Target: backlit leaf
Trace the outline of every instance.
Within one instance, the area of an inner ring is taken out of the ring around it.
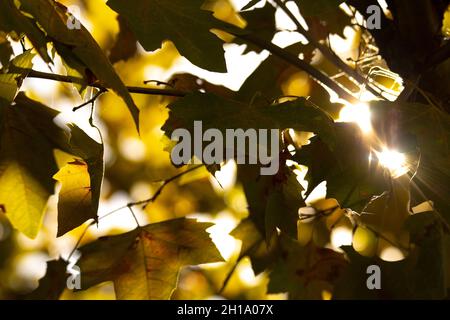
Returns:
[[[205,230],[213,224],[199,223],[194,220],[181,218],[148,225],[120,235],[100,238],[96,241],[85,246],[80,249],[82,256],[78,264],[83,275],[82,280],[82,289],[86,289],[95,284],[109,280],[114,282],[117,299],[169,299],[177,284],[178,276],[181,266],[192,265],[222,261],[222,258]]]
[[[91,218],[96,218],[96,208],[92,208],[92,196],[90,178],[88,172],[88,165],[83,161],[79,160],[75,160],[65,165],[58,173],[54,175],[54,178],[61,183],[61,189],[59,193],[58,208],[58,236],[60,236],[80,225],[87,220]]]
[[[24,10],[32,15],[39,23],[53,41],[57,51],[62,51],[67,54],[69,52],[74,56],[70,59],[77,59],[87,67],[83,75],[89,79],[89,73],[92,73],[102,84],[111,89],[123,99],[127,106],[132,116],[137,128],[139,128],[139,110],[134,103],[127,89],[115,71],[105,54],[87,30],[80,23],[80,28],[68,28],[67,24],[70,18],[67,12],[67,8],[60,4],[49,0],[37,0],[35,1],[22,1],[21,3]],[[63,58],[66,54],[62,54]]]
[[[351,18],[339,8],[339,5],[345,1],[341,0],[295,0],[300,9],[300,11],[305,18],[311,28],[310,32],[319,37],[319,39],[325,39],[329,33],[336,34],[344,37],[343,31],[345,27],[351,24]],[[323,33],[321,29],[325,29]]]
[[[317,247],[312,243],[305,246],[300,245],[297,241],[286,237],[281,237],[280,245],[282,252],[279,258],[274,262],[274,266],[269,275],[270,279],[268,286],[268,292],[273,293],[277,293],[288,292],[290,299],[321,299],[323,290],[331,291],[335,283],[345,268],[347,264],[342,254],[334,251],[330,249]]]
[[[14,101],[23,80],[31,69],[33,65],[31,60],[34,58],[34,54],[29,50],[17,56],[12,60],[10,62],[8,66],[1,71],[5,71],[5,73],[0,73],[0,104],[5,104],[7,105]]]
[[[61,182],[62,187],[59,194],[58,207],[58,237],[73,229],[90,219],[97,219],[97,213],[103,176],[103,146],[95,141],[75,125],[70,125],[71,131],[69,142],[68,140],[70,153],[77,157],[63,167],[54,177],[57,181]]]
[[[383,234],[384,238],[402,247],[407,247],[409,240],[409,235],[406,231],[404,224],[410,215],[410,181],[408,176],[404,175],[391,181],[391,189],[379,196],[374,197],[363,210],[360,219],[363,223],[370,226],[373,230],[379,234]]]
[[[53,121],[59,112],[28,98],[20,92],[12,106],[0,106],[1,141],[0,146],[0,183],[2,187],[0,195],[0,202],[3,206],[13,226],[28,236],[34,238],[39,230],[48,198],[54,191],[54,182],[52,178],[57,170],[53,149],[59,149],[77,158],[85,170],[85,175],[79,172],[73,176],[78,178],[84,177],[80,180],[71,180],[72,185],[64,184],[65,192],[69,189],[71,197],[65,199],[59,203],[58,222],[58,236],[78,226],[88,219],[92,218],[96,219],[101,183],[103,176],[103,147],[88,136],[76,126],[71,125],[71,133],[70,137],[59,127]],[[74,199],[71,193],[78,184],[88,187],[89,192],[84,194],[89,196],[80,201],[85,207],[78,207],[73,204]],[[69,171],[69,167],[64,170]]]
[[[308,166],[308,171],[306,177],[308,184],[307,196],[313,191],[315,187],[323,181],[327,181],[327,198],[334,198],[344,207],[349,207],[355,210],[361,210],[372,196],[378,195],[387,189],[388,185],[383,172],[374,162],[369,162],[369,157],[370,151],[369,146],[365,141],[358,127],[353,124],[347,123],[335,123],[336,143],[334,150],[318,136],[316,136],[310,139],[311,143],[300,148],[294,156],[294,160],[301,164]]]
[[[0,202],[5,209],[7,215],[13,226],[31,238],[36,237],[41,224],[48,197],[53,193],[54,183],[52,177],[57,169],[53,154],[53,144],[35,125],[34,119],[29,119],[26,115],[32,113],[38,114],[50,123],[52,122],[51,113],[47,113],[46,107],[23,96],[15,100],[17,104],[9,106],[0,106],[0,186]],[[56,129],[56,125],[52,124],[49,130]]]
[[[30,293],[22,297],[27,300],[58,300],[61,295],[66,287],[66,281],[69,275],[66,272],[67,266],[67,262],[61,259],[59,260],[52,260],[47,262],[47,268],[45,276],[39,280],[39,284],[37,288]]]
[[[192,131],[194,125],[194,121],[202,121],[203,130],[211,128],[216,128],[221,130],[224,134],[226,129],[235,129],[239,128],[246,129],[252,128],[257,129],[281,129],[292,128],[297,130],[322,133],[326,138],[328,142],[332,143],[334,134],[333,127],[333,120],[324,112],[317,107],[306,100],[301,98],[296,100],[278,104],[259,106],[250,106],[247,104],[232,100],[228,100],[210,93],[192,93],[171,103],[168,107],[170,111],[169,118],[162,128],[167,136],[170,137],[172,132],[177,128],[185,128]]]
[[[114,0],[109,0],[107,3],[112,9],[124,17],[142,45],[148,51],[153,51],[161,47],[162,42],[166,40],[171,40],[179,50],[180,54],[184,56],[194,64],[200,67],[211,71],[222,72],[226,72],[226,66],[224,58],[224,51],[222,47],[222,41],[209,31],[221,25],[221,22],[213,17],[212,13],[201,9],[203,0],[173,0],[169,1],[163,0],[132,0],[128,1]]]
[[[19,37],[23,32],[27,36],[43,60],[48,63],[52,61],[47,52],[47,41],[44,34],[35,23],[34,21],[24,15],[16,6],[13,0],[4,0],[0,2],[0,30],[4,31],[7,33],[16,33]]]
[[[109,58],[112,64],[121,61],[126,61],[134,55],[137,51],[137,40],[131,30],[124,18],[119,15],[117,18],[119,25],[120,30],[118,34],[115,42],[109,54]]]
[[[7,40],[6,35],[4,32],[0,31],[0,63],[2,67],[7,65],[9,63],[10,59],[10,58],[13,54],[12,48],[10,42]]]
[[[272,39],[276,32],[275,15],[275,8],[271,4],[267,2],[263,8],[259,8],[249,11],[244,11],[239,13],[247,23],[245,30],[257,34],[260,38],[265,40],[271,42]],[[244,53],[251,51],[260,52],[264,50],[259,47],[248,44]],[[239,44],[245,44],[238,38],[234,41]]]

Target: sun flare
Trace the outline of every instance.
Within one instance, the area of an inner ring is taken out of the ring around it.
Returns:
[[[392,176],[396,178],[406,173],[408,169],[406,162],[406,156],[398,151],[385,148],[380,152],[375,151],[375,153],[381,166],[382,166],[389,170]]]
[[[343,107],[340,112],[338,121],[343,122],[352,122],[357,124],[361,129],[364,134],[370,133],[372,131],[371,116],[369,105],[365,103],[360,103],[358,104],[349,104]]]

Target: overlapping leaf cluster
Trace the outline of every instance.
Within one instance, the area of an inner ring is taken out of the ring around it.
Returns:
[[[308,76],[311,97],[283,97],[283,84],[297,72],[296,66],[310,63],[314,48],[309,44],[296,43],[284,49],[285,55],[272,53],[246,80],[237,92],[209,84],[200,89],[196,83],[188,87],[197,89],[171,101],[167,106],[169,116],[162,129],[168,138],[177,127],[193,131],[194,121],[202,121],[203,129],[280,129],[280,170],[275,176],[259,176],[259,165],[238,165],[238,183],[242,185],[248,204],[248,215],[231,234],[242,242],[240,257],[249,256],[255,273],[269,272],[268,293],[288,292],[291,299],[318,299],[328,292],[335,298],[445,298],[449,287],[449,234],[450,155],[448,145],[450,122],[448,113],[429,99],[404,102],[371,102],[374,134],[408,155],[411,175],[395,179],[373,157],[374,148],[356,125],[332,120],[342,105],[331,102],[325,89]],[[54,123],[57,111],[27,97],[20,89],[25,78],[32,72],[34,51],[50,66],[58,53],[75,86],[82,95],[88,86],[112,91],[122,98],[139,130],[139,110],[111,62],[125,61],[136,52],[136,39],[146,51],[155,51],[166,41],[171,41],[182,56],[197,66],[213,72],[226,72],[222,35],[228,33],[235,37],[231,42],[247,45],[245,52],[273,49],[271,41],[276,32],[275,9],[269,2],[255,8],[261,1],[250,1],[239,15],[247,22],[242,29],[214,17],[213,13],[202,8],[203,1],[163,0],[109,0],[106,4],[118,14],[121,32],[109,59],[86,28],[68,28],[67,23],[72,17],[64,6],[53,0],[20,1],[2,0],[0,6],[0,206],[14,227],[33,239],[38,234],[49,197],[55,193],[55,181],[61,184],[58,196],[58,237],[92,219],[96,222],[104,171],[103,154],[105,148],[72,123],[63,128]],[[212,225],[182,218],[144,226],[123,234],[100,238],[80,248],[81,253],[82,291],[105,281],[113,281],[117,299],[169,299],[176,287],[180,270],[183,266],[222,261],[221,256],[205,230]],[[317,41],[326,40],[330,34],[343,35],[344,26],[351,24],[351,17],[338,7],[343,1],[295,0]],[[48,262],[48,272],[30,298],[58,298],[65,286],[65,260]],[[353,244],[338,251],[326,247],[336,226],[345,226],[353,231]],[[380,291],[369,291],[365,285],[366,267],[372,264],[378,264],[383,270],[383,285]],[[320,184],[325,182],[327,187],[326,201],[306,206],[305,199]],[[387,246],[396,246],[406,258],[397,262],[386,262],[377,256]],[[9,40],[28,39],[34,48],[14,57]],[[313,134],[307,143],[296,143],[290,129]],[[55,158],[55,149],[67,153],[66,162],[58,168]],[[303,190],[296,173],[299,168],[306,171],[307,190]],[[413,213],[412,207],[426,201],[433,201],[425,212]],[[301,210],[311,212],[309,220],[298,215]],[[303,58],[300,64],[292,62],[300,53]],[[330,72],[326,65],[321,65],[324,74]]]

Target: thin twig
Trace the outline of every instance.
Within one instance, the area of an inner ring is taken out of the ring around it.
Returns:
[[[133,217],[136,223],[138,228],[140,228],[140,224],[133,210],[131,205],[129,205],[127,206]]]
[[[102,88],[98,90],[98,91],[92,98],[85,102],[73,108],[72,111],[74,112],[87,105],[92,104],[93,104],[100,95],[107,91],[107,90]]]
[[[143,205],[142,209],[145,209],[149,203],[154,202],[161,193],[166,186],[173,181],[190,172],[205,166],[202,164],[190,168],[178,174],[177,174],[170,178],[166,180],[164,180],[163,184],[159,187],[153,196],[147,199],[135,202],[130,203],[129,205],[134,206],[139,205]]]
[[[127,203],[126,205],[117,208],[107,213],[95,220],[90,221],[78,239],[73,249],[69,255],[68,260],[72,257],[73,253],[76,251],[85,235],[90,227],[97,222],[109,216],[122,210],[127,208],[129,209],[137,224],[139,228],[140,226],[139,222],[137,219],[132,209],[132,207],[140,205],[144,205],[143,209],[150,203],[156,200],[161,193],[165,186],[181,177],[186,174],[195,170],[203,166],[203,165],[194,166],[165,180],[152,197],[148,199],[140,201]]]
[[[313,79],[335,91],[341,98],[346,100],[351,103],[356,104],[360,101],[350,93],[346,89],[310,64],[300,59],[295,55],[276,45],[260,38],[257,35],[249,33],[243,33],[240,31],[235,32],[229,28],[228,32],[263,49],[267,50],[274,55],[294,66],[308,73]]]
[[[70,253],[67,259],[67,261],[70,261],[71,258],[79,246],[87,231],[87,230],[97,221],[93,220],[91,221],[90,221],[88,225],[87,225],[78,239],[74,247]]]
[[[84,104],[84,105],[91,104],[91,110],[89,120],[89,125],[97,130],[100,137],[102,149],[102,153],[103,153],[104,147],[104,142],[102,134],[100,130],[94,123],[93,117],[95,109],[95,102],[98,97],[104,92],[106,92],[104,90],[100,89],[91,99]],[[93,224],[97,222],[97,224],[100,219],[95,219],[89,222],[89,223],[83,231],[72,251],[70,253],[67,260],[70,261],[70,259],[73,255],[87,231]],[[104,217],[107,215],[103,216]]]
[[[165,96],[182,97],[189,93],[174,89],[147,88],[144,87],[126,86],[127,90],[131,93],[139,94],[160,95]],[[44,79],[62,82],[68,83],[87,84],[83,79],[75,77],[49,73],[42,72],[34,70],[31,70],[27,77]],[[91,86],[100,89],[107,90],[107,88],[99,84],[95,83],[90,85]]]

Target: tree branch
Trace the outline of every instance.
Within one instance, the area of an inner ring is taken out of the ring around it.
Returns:
[[[315,47],[322,53],[324,57],[334,64],[335,66],[355,80],[362,85],[366,85],[367,90],[376,96],[385,99],[381,94],[381,93],[375,90],[364,76],[360,74],[354,69],[349,66],[343,61],[329,48],[318,41],[305,29],[303,27],[300,22],[287,7],[285,3],[281,0],[273,0],[286,14],[292,21],[296,25],[297,31],[303,35],[307,40],[310,43]]]
[[[246,41],[265,49],[294,66],[308,73],[317,81],[325,85],[337,93],[342,98],[354,104],[360,101],[356,98],[344,88],[317,69],[311,65],[298,58],[298,57],[284,50],[284,49],[262,39],[252,34],[245,34],[232,28],[224,30]],[[147,88],[141,87],[127,86],[129,93],[156,95],[179,97],[185,96],[188,92],[172,89]],[[31,70],[28,74],[28,77],[33,78],[37,78],[51,80],[61,82],[83,84],[88,85],[84,80],[80,78]],[[99,84],[94,83],[90,85],[101,90],[107,90],[107,88]]]
[[[262,39],[253,34],[246,34],[238,31],[234,32],[231,30],[224,30],[231,33],[236,36],[261,48],[267,50],[274,55],[284,60],[294,66],[306,72],[311,76],[317,81],[325,85],[334,91],[342,98],[354,104],[359,103],[359,100],[344,88],[320,71],[308,63],[298,58],[296,55],[292,54],[280,47]]]
[[[188,93],[186,92],[174,89],[147,88],[131,86],[127,86],[128,91],[131,93],[141,94],[158,95],[166,96],[181,97],[185,96]],[[33,78],[37,78],[51,80],[60,82],[71,83],[84,84],[89,85],[83,79],[75,77],[49,73],[31,70],[27,77]],[[99,84],[91,84],[90,86],[97,88],[104,91],[107,91],[107,88]]]
[[[190,168],[171,177],[163,181],[163,183],[158,189],[153,196],[145,200],[138,201],[134,202],[130,202],[105,214],[97,219],[98,220],[93,220],[88,223],[78,239],[74,247],[70,253],[67,260],[71,260],[70,259],[79,246],[88,229],[97,222],[115,213],[127,208],[129,209],[139,228],[139,222],[136,217],[132,209],[134,206],[143,205],[143,209],[150,203],[156,200],[161,193],[164,188],[170,183],[178,179],[184,175],[190,172],[200,168],[204,165],[203,165],[198,165]]]
[[[443,62],[450,57],[450,41],[448,41],[436,51],[427,58],[425,64],[424,69],[427,69],[435,66],[438,65]]]
[[[204,166],[201,164],[190,168],[163,181],[163,183],[157,190],[152,197],[151,197],[147,199],[135,202],[130,203],[126,206],[130,207],[139,205],[143,205],[143,209],[145,209],[150,203],[154,202],[161,193],[166,186],[173,181],[190,172],[200,168]]]
[[[313,79],[334,91],[342,98],[354,104],[360,102],[355,96],[344,87],[319,70],[280,47],[275,45],[269,41],[259,38],[257,35],[248,33],[241,29],[232,25],[226,24],[223,30],[263,49],[267,50],[272,54],[284,60],[294,66],[308,73]],[[303,34],[307,39],[311,43],[320,50],[322,54],[342,70],[361,84],[365,84],[367,81],[363,76],[346,64],[327,47],[323,45],[316,40],[303,28],[298,20],[286,6],[284,2],[280,0],[274,0],[277,5],[284,11],[295,24],[299,32]],[[61,82],[85,84],[103,90],[107,90],[107,88],[98,83],[89,84],[83,79],[71,76],[60,75],[31,70],[27,76],[30,77],[52,80]],[[131,86],[127,86],[127,90],[131,93],[180,97],[186,96],[187,92],[174,89],[162,88],[147,88]],[[381,93],[373,89],[370,84],[367,84],[367,89],[377,96],[382,97]]]
[[[295,55],[288,52],[282,48],[270,42],[260,38],[257,35],[245,32],[241,29],[231,25],[228,25],[223,31],[227,32],[246,41],[268,51],[272,54],[284,60],[290,64],[308,73],[313,79],[335,91],[341,98],[346,100],[351,103],[355,104],[360,101],[343,87],[328,76],[317,69],[308,63],[300,59]],[[99,84],[88,84],[82,79],[76,77],[54,74],[32,70],[28,73],[28,77],[45,79],[69,83],[85,84],[102,90],[106,90],[108,89]],[[181,97],[185,96],[188,92],[172,89],[147,88],[139,87],[127,86],[128,91],[131,93]]]
[[[87,105],[91,104],[95,102],[97,98],[99,98],[101,94],[102,94],[107,91],[103,89],[99,89],[99,90],[92,98],[85,102],[80,105],[77,106],[72,109],[73,113],[74,112]]]

